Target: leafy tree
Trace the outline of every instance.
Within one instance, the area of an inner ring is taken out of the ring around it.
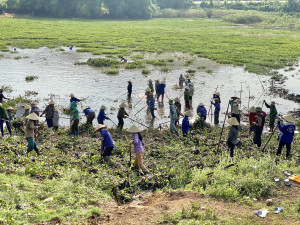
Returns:
[[[193,0],[156,0],[156,4],[162,9],[168,8],[179,9],[185,9],[190,8],[193,4]]]
[[[300,12],[300,0],[288,0],[285,7],[285,11],[288,12]]]

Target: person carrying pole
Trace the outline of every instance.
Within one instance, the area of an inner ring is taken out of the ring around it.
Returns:
[[[192,127],[189,122],[189,117],[192,117],[193,115],[192,111],[188,110],[190,111],[186,111],[184,114],[184,117],[182,123],[182,127],[183,137],[187,137],[188,136],[188,132],[191,127]]]
[[[132,90],[132,81],[130,80],[126,81],[128,82],[127,88],[127,92],[128,98],[131,98]]]
[[[214,113],[214,123],[216,126],[220,123],[219,122],[220,106],[219,99],[217,98],[213,100],[216,102],[212,102],[211,100],[211,104],[214,105],[215,108]]]
[[[143,137],[142,137],[140,129],[134,125],[132,125],[128,130],[128,132],[132,133],[133,152],[135,153],[135,157],[134,168],[142,170],[143,174],[149,173],[143,163],[144,147]]]
[[[264,100],[263,102],[267,108],[270,108],[269,118],[269,122],[270,132],[273,132],[275,121],[277,114],[277,110],[275,104],[275,102],[273,101],[271,101],[271,105],[270,105]]]
[[[189,106],[190,102],[189,92],[189,88],[187,85],[185,88],[184,95],[185,107],[185,111],[191,110],[190,109],[190,104]]]
[[[295,124],[295,120],[291,114],[287,115],[285,115],[282,117],[284,121],[282,126],[279,120],[278,123],[278,128],[281,132],[278,149],[276,154],[277,156],[281,155],[282,149],[285,145],[286,147],[286,156],[288,159],[291,155],[291,144],[293,140],[294,134],[294,132],[296,128]]]
[[[220,94],[221,93],[217,92],[213,94],[213,99],[218,98],[219,100],[219,102],[221,105]],[[217,88],[218,88],[218,87],[217,86]]]
[[[100,141],[101,139],[101,155],[106,162],[108,162],[110,161],[110,157],[113,150],[115,146],[114,142],[110,134],[107,129],[107,126],[103,125],[104,124],[99,124],[95,130],[95,132],[99,132],[101,136]]]
[[[122,130],[124,125],[124,121],[123,119],[129,116],[125,110],[125,106],[126,107],[128,106],[124,103],[123,103],[118,107],[120,107],[118,112],[117,117],[119,122],[118,123],[118,129],[121,131]]]
[[[0,124],[1,134],[3,138],[4,136],[4,131],[3,127],[4,123],[5,122],[10,135],[11,136],[12,136],[11,127],[9,122],[9,118],[7,113],[6,110],[2,107],[2,103],[0,103]]]
[[[39,156],[41,154],[36,144],[35,139],[34,141],[35,133],[34,135],[35,130],[39,127],[34,125],[34,121],[38,121],[39,119],[39,117],[34,113],[30,113],[26,118],[26,124],[25,135],[25,139],[26,139],[28,143],[27,154],[31,152],[34,149]]]
[[[86,107],[88,108],[84,109],[84,111],[83,111],[85,115],[87,118],[86,124],[92,125],[93,123],[93,121],[95,117],[95,111],[93,111],[90,107]]]
[[[227,145],[230,150],[230,157],[233,157],[234,155],[234,150],[235,146],[239,143],[238,139],[239,125],[240,125],[235,116],[231,118],[226,120],[227,123],[231,125],[230,130],[228,134],[227,141]]]
[[[182,73],[181,75],[180,73],[179,82],[179,87],[182,88],[183,86],[183,84],[185,80]]]
[[[229,102],[231,106],[231,117],[236,117],[239,123],[240,123],[240,111],[239,107],[240,101],[238,97],[234,96],[235,97],[231,97],[231,100]]]
[[[150,101],[148,106],[151,113],[152,119],[156,118],[155,117],[154,113],[155,107],[155,99],[153,95],[153,92],[151,92],[150,95]]]
[[[173,132],[176,133],[177,136],[179,136],[178,132],[175,125],[175,122],[177,118],[177,114],[175,105],[174,104],[173,100],[169,100],[170,110],[170,119],[171,117],[170,124],[170,130],[172,134]]]
[[[72,112],[72,116],[71,120],[72,122],[71,129],[71,133],[69,134],[73,134],[75,137],[79,135],[79,131],[78,127],[79,123],[79,112],[78,110],[76,101],[73,101],[71,104]]]
[[[265,117],[263,113],[262,112],[262,108],[260,107],[256,107],[256,121],[252,123],[252,128],[250,129],[254,131],[254,134],[253,143],[256,144],[260,149],[261,145],[261,138],[263,129],[265,122]]]
[[[148,82],[148,86],[153,94],[154,90],[153,84],[151,79],[149,79]]]
[[[175,104],[177,114],[177,118],[175,122],[175,125],[178,126],[179,124],[179,116],[182,115],[181,112],[181,105],[180,100],[177,96],[174,100],[175,101],[174,106]]]
[[[164,101],[165,87],[166,87],[165,82],[166,81],[162,81],[158,86],[158,93],[157,100],[159,103],[159,97],[162,96],[162,103]]]
[[[194,93],[194,83],[190,83],[189,96],[189,105],[191,109],[193,109],[192,105],[192,101]]]
[[[105,112],[106,108],[106,106],[102,105],[100,108],[99,114],[98,114],[97,118],[98,124],[103,124],[104,126],[104,120],[110,120],[110,118],[106,116]]]
[[[41,117],[45,114],[47,124],[48,128],[48,132],[49,134],[52,130],[53,126],[53,120],[52,120],[53,118],[55,109],[54,106],[56,104],[54,100],[51,100],[49,103],[49,104],[42,113],[40,117]],[[76,105],[76,102],[75,103]],[[72,106],[72,103],[71,104]]]

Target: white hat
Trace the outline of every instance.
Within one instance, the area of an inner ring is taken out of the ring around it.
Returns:
[[[159,83],[164,84],[165,84],[165,80],[163,80]]]
[[[295,121],[294,117],[290,114],[286,115],[284,115],[282,116],[285,121],[286,119],[286,121],[291,123],[295,123]]]
[[[100,124],[96,127],[95,132],[103,128],[107,128],[107,126],[102,124]]]
[[[188,85],[187,87],[186,85],[185,89],[189,89]]]
[[[25,110],[27,110],[31,108],[29,105],[26,105],[25,108]]]
[[[0,103],[0,106],[2,106],[2,103]]]
[[[37,102],[31,102],[31,106],[36,106],[37,104]]]
[[[134,125],[132,125],[127,131],[131,133],[138,133],[142,131],[137,127]]]
[[[249,110],[249,112],[253,112],[252,113],[256,112],[256,109],[253,105]]]
[[[237,121],[236,117],[232,117],[232,118],[226,120],[227,123],[234,126],[238,126],[239,124],[238,119]]]
[[[189,110],[190,111],[187,111],[183,114],[188,117],[192,117],[193,115],[193,113]]]
[[[204,106],[204,103],[199,103],[198,107],[199,106]]]
[[[180,100],[177,96],[174,100],[176,102],[180,102]]]
[[[194,86],[194,83],[190,83],[190,86]]]
[[[55,112],[59,112],[59,109],[57,108],[55,108]]]
[[[24,103],[20,103],[22,104],[19,106],[24,107],[28,104]]]
[[[271,105],[275,105],[275,101],[271,101]]]
[[[72,98],[76,96],[72,93],[68,96]]]
[[[100,110],[105,110],[106,108],[106,106],[102,105],[100,108]]]
[[[52,105],[50,104],[55,104],[57,103],[53,100],[52,100],[47,104]]]
[[[6,109],[8,110],[14,110],[11,106]],[[0,104],[2,105],[1,102]]]
[[[150,80],[149,78],[148,82],[152,82],[151,78]]]
[[[221,93],[217,92],[214,94],[220,97],[220,94]]]
[[[123,103],[122,104],[121,103],[119,107],[121,108],[124,108],[128,106],[124,103]]]
[[[149,92],[152,90],[150,88],[145,88],[147,89],[144,91]]]
[[[130,80],[126,81],[129,82],[133,82]]]
[[[38,114],[32,113],[27,116],[26,117],[27,119],[32,120],[39,120],[39,117],[36,115]]]

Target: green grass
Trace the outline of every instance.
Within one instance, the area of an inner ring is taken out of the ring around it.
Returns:
[[[39,78],[40,77],[33,75],[29,75],[31,76],[26,76],[25,78],[26,82],[30,82],[35,80]]]
[[[252,72],[264,73],[272,68],[281,68],[285,66],[289,63],[295,62],[300,55],[299,30],[279,29],[265,29],[261,26],[252,27],[238,26],[231,23],[218,20],[198,19],[191,21],[187,21],[184,19],[156,19],[144,21],[69,20],[47,19],[21,19],[1,18],[0,29],[1,29],[0,40],[0,49],[7,51],[6,45],[16,46],[19,48],[38,48],[44,46],[52,48],[56,47],[73,45],[82,48],[77,51],[84,52],[90,52],[96,55],[130,55],[134,52],[183,52],[195,54],[201,57],[209,58],[221,63],[227,63],[241,66],[246,65],[246,69]],[[145,61],[156,66],[166,66],[166,61],[156,60],[152,61]],[[263,22],[264,24],[271,24],[272,13]],[[275,15],[274,20],[279,21],[280,17]]]
[[[119,70],[104,70],[104,73],[110,75],[118,75],[119,74]]]

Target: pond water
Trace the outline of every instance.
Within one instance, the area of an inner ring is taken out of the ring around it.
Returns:
[[[161,72],[159,67],[148,66],[147,69],[152,70],[148,77],[142,75],[141,70],[128,70],[121,68],[118,76],[110,76],[103,73],[103,69],[95,68],[85,65],[74,65],[75,62],[85,62],[89,58],[96,57],[88,53],[77,53],[75,47],[72,51],[67,48],[61,51],[44,47],[37,49],[17,49],[17,54],[4,53],[0,60],[0,67],[1,85],[12,86],[13,92],[4,94],[11,98],[24,95],[26,91],[38,91],[38,96],[30,96],[30,98],[39,102],[39,107],[43,109],[51,97],[56,101],[60,109],[69,105],[69,94],[73,92],[77,98],[88,98],[79,104],[81,111],[88,106],[95,110],[97,115],[101,105],[107,105],[107,115],[116,123],[118,107],[123,101],[127,102],[127,80],[131,79],[133,83],[133,91],[131,103],[132,107],[126,109],[131,118],[149,126],[151,116],[146,114],[145,109],[138,113],[145,105],[145,100],[141,100],[144,96],[144,92],[147,87],[147,80],[166,79],[166,94],[163,107],[162,104],[155,113],[157,118],[154,122],[154,127],[158,127],[160,123],[168,122],[169,109],[167,97],[174,98],[182,95],[183,90],[174,88],[180,74],[186,74],[186,70],[190,69],[197,70],[192,80],[195,85],[195,95],[193,99],[194,113],[198,104],[202,102],[209,108],[212,95],[216,89],[221,95],[221,120],[227,108],[227,100],[234,95],[240,96],[241,84],[242,86],[242,110],[246,112],[249,106],[261,106],[263,99],[269,102],[274,99],[277,103],[277,109],[282,114],[299,108],[299,104],[283,99],[269,95],[270,77],[258,75],[246,72],[242,67],[234,67],[230,65],[218,64],[210,60],[195,57],[194,63],[189,66],[184,66],[185,61],[192,57],[187,54],[178,53],[152,54],[146,54],[144,59],[174,58],[173,66],[169,66],[170,72]],[[286,72],[291,81],[287,80],[285,86],[299,94],[299,70]],[[25,77],[30,75],[40,77],[32,82],[26,82]],[[69,125],[69,119],[61,118],[60,125]],[[132,123],[129,119],[125,119],[125,127],[129,127]],[[113,126],[112,121],[106,121],[107,126]],[[196,69],[200,66],[206,66],[204,70]],[[82,122],[86,121],[82,113]],[[61,117],[68,117],[61,112]],[[182,96],[180,102],[184,105]],[[207,74],[206,69],[212,70]],[[21,57],[18,61],[15,57]],[[97,122],[93,121],[95,126]]]

